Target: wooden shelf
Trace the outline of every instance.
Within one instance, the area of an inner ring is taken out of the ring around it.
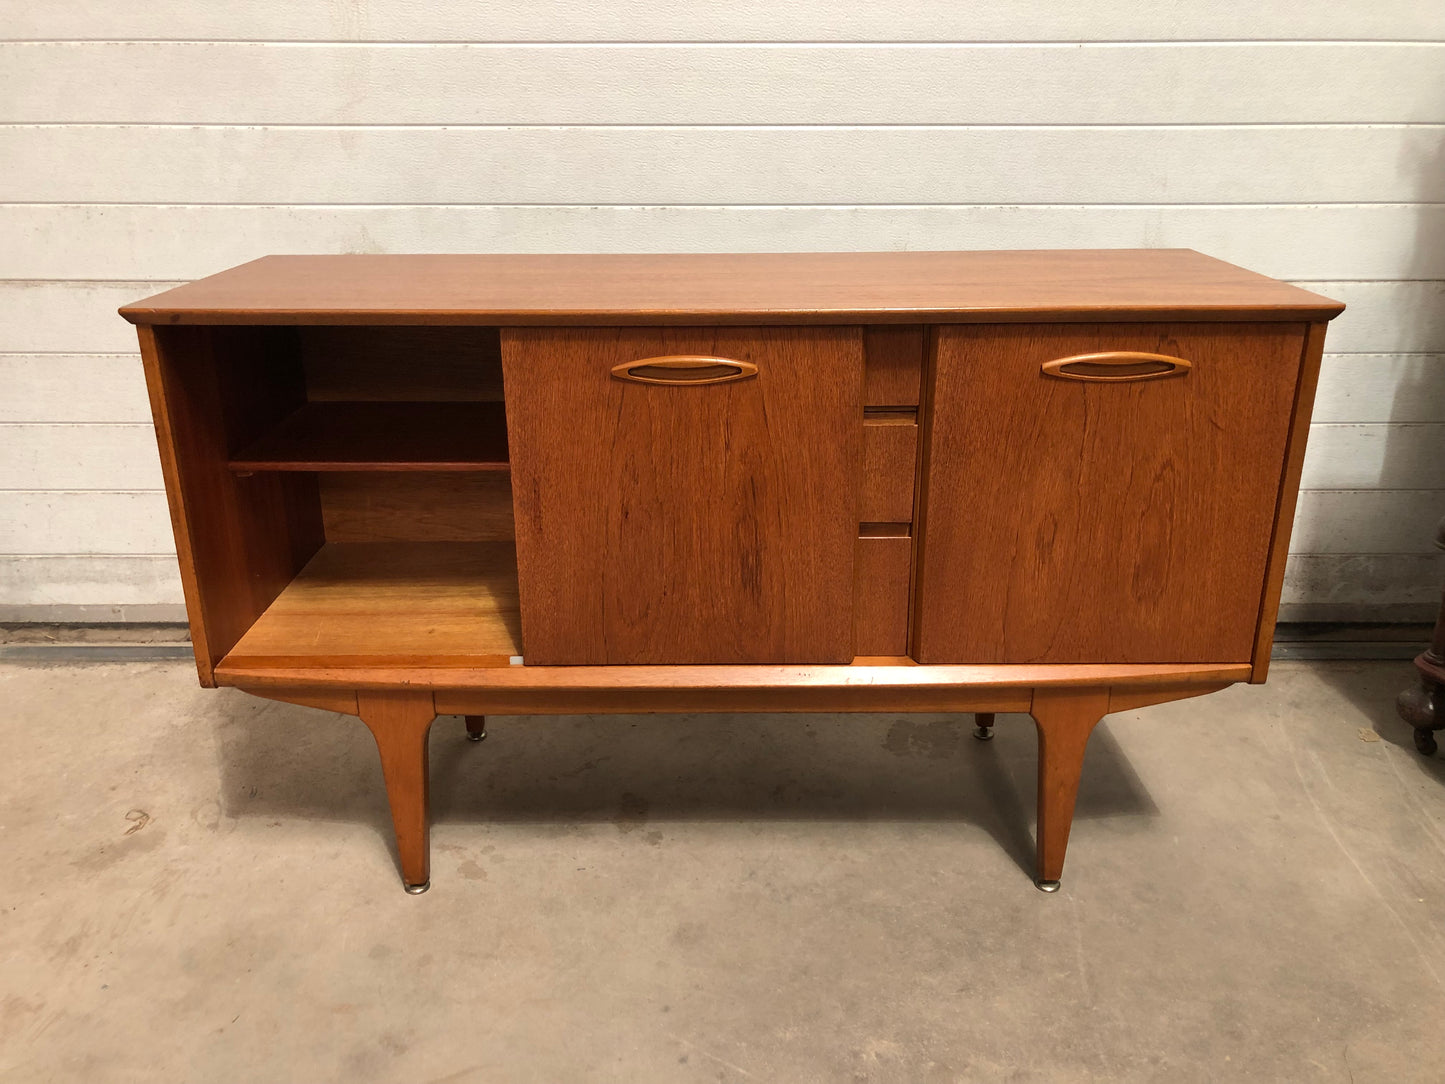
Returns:
[[[504,405],[494,402],[318,402],[306,404],[230,460],[232,470],[259,471],[476,471],[509,469]]]
[[[515,551],[511,543],[404,542],[325,544],[242,637],[223,662],[238,667],[265,665],[308,667],[388,665],[454,667],[503,667],[522,652]]]

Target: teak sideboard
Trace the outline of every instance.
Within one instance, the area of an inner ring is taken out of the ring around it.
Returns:
[[[970,711],[987,738],[996,712],[1030,712],[1039,732],[1037,884],[1058,888],[1087,739],[1103,715],[1265,679],[1326,323],[1343,305],[1188,250],[603,256],[269,256],[121,309],[139,332],[201,684],[360,716],[377,741],[407,890],[428,886],[428,734],[436,714],[464,715],[475,738],[487,713]]]

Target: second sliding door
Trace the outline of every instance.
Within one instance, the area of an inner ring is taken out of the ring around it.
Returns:
[[[858,532],[862,439],[863,330],[856,327],[503,328],[502,357],[514,499],[524,658],[528,664],[847,663],[853,658],[853,555]]]
[[[925,664],[1128,663],[1243,663],[1253,655],[1306,325],[1245,323],[944,325],[936,330],[920,562],[916,592],[914,658]]]

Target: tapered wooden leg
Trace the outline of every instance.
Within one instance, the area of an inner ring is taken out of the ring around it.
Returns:
[[[1081,775],[1085,750],[1091,731],[1108,710],[1108,689],[1055,688],[1035,690],[1030,711],[1035,720],[1039,739],[1037,852],[1037,886],[1044,891],[1057,891],[1061,877]]]
[[[403,881],[408,892],[417,894],[429,888],[429,811],[428,736],[435,714],[432,692],[404,691],[357,691],[359,715],[372,732],[377,744],[394,825]]]
[[[480,715],[466,715],[465,721],[468,739],[474,742],[480,742],[486,738],[485,717]]]

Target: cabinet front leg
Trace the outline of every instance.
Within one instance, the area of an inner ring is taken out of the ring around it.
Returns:
[[[1087,742],[1094,727],[1108,710],[1109,690],[1094,688],[1039,688],[1033,694],[1031,712],[1037,727],[1039,743],[1037,838],[1037,887],[1046,892],[1058,891],[1074,812]]]
[[[379,752],[396,838],[403,881],[408,893],[419,894],[429,888],[429,808],[428,735],[435,716],[433,697],[430,691],[359,691],[357,695],[359,714],[374,736]]]
[[[468,715],[464,717],[468,740],[474,742],[481,742],[486,738],[487,734],[485,726],[485,716],[479,715]]]

